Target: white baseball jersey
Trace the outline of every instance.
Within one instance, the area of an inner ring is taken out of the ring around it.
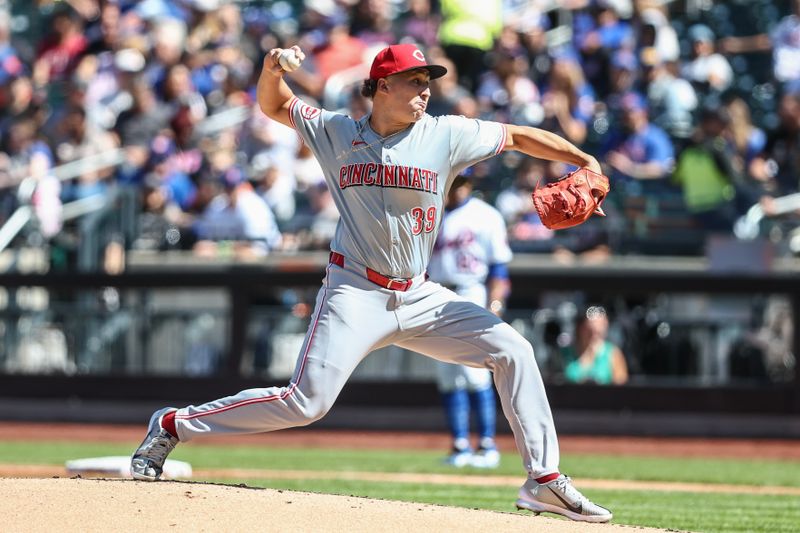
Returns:
[[[500,213],[493,207],[482,200],[473,197],[457,208],[445,212],[428,270],[431,280],[459,289],[485,285],[491,264],[507,264],[513,256],[508,244],[506,225]]]
[[[428,269],[431,280],[452,288],[458,295],[482,307],[487,306],[487,291],[486,282],[491,265],[508,263],[513,256],[508,243],[506,226],[501,214],[494,207],[475,197],[468,199],[461,205],[451,210],[446,210]],[[491,385],[491,374],[486,368],[472,368],[440,362],[437,366],[437,384],[440,391],[450,392],[459,388],[473,391],[485,389]]]

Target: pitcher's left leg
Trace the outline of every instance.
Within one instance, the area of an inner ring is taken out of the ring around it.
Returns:
[[[489,369],[494,373],[494,380],[504,413],[510,424],[525,467],[531,477],[538,478],[558,471],[559,457],[558,443],[551,412],[542,380],[530,343],[509,325],[479,306],[465,301],[456,300],[448,302],[432,313],[428,326],[405,330],[411,335],[395,344],[442,361]]]
[[[486,367],[494,372],[494,379],[505,415],[508,419],[529,477],[518,492],[517,507],[538,513],[546,511],[559,514],[578,521],[607,522],[613,518],[610,511],[590,501],[573,486],[570,479],[558,471],[559,449],[550,409],[539,370],[530,344],[510,326],[480,306],[434,293],[417,301],[418,306],[411,306],[401,322],[407,335],[395,344],[441,360],[476,367]]]

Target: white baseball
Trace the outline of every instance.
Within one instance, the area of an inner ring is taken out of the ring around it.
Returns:
[[[297,70],[300,66],[301,62],[300,59],[296,54],[295,50],[291,49],[284,49],[279,56],[279,63],[283,70],[287,72],[291,72]]]

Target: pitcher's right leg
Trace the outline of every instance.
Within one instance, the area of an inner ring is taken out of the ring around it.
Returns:
[[[294,376],[287,386],[244,390],[235,395],[200,405],[179,409],[175,417],[177,435],[181,441],[188,441],[198,436],[209,434],[251,433],[266,432],[292,427],[307,425],[323,417],[329,410],[357,364],[386,336],[396,330],[396,322],[386,310],[385,296],[375,291],[366,291],[350,286],[323,287],[318,294],[316,308],[297,362]]]

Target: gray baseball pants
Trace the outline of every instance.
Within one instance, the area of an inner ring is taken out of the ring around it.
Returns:
[[[287,386],[249,389],[232,396],[177,410],[175,421],[179,439],[184,442],[205,435],[259,433],[307,425],[323,417],[331,407],[351,374],[362,359],[373,350],[393,344],[442,361],[490,369],[506,416],[514,433],[516,444],[530,478],[536,478],[558,471],[559,449],[551,412],[542,380],[530,343],[509,325],[482,307],[465,300],[446,288],[418,276],[406,292],[382,289],[366,279],[364,267],[348,259],[343,267],[329,264],[291,382]]]

